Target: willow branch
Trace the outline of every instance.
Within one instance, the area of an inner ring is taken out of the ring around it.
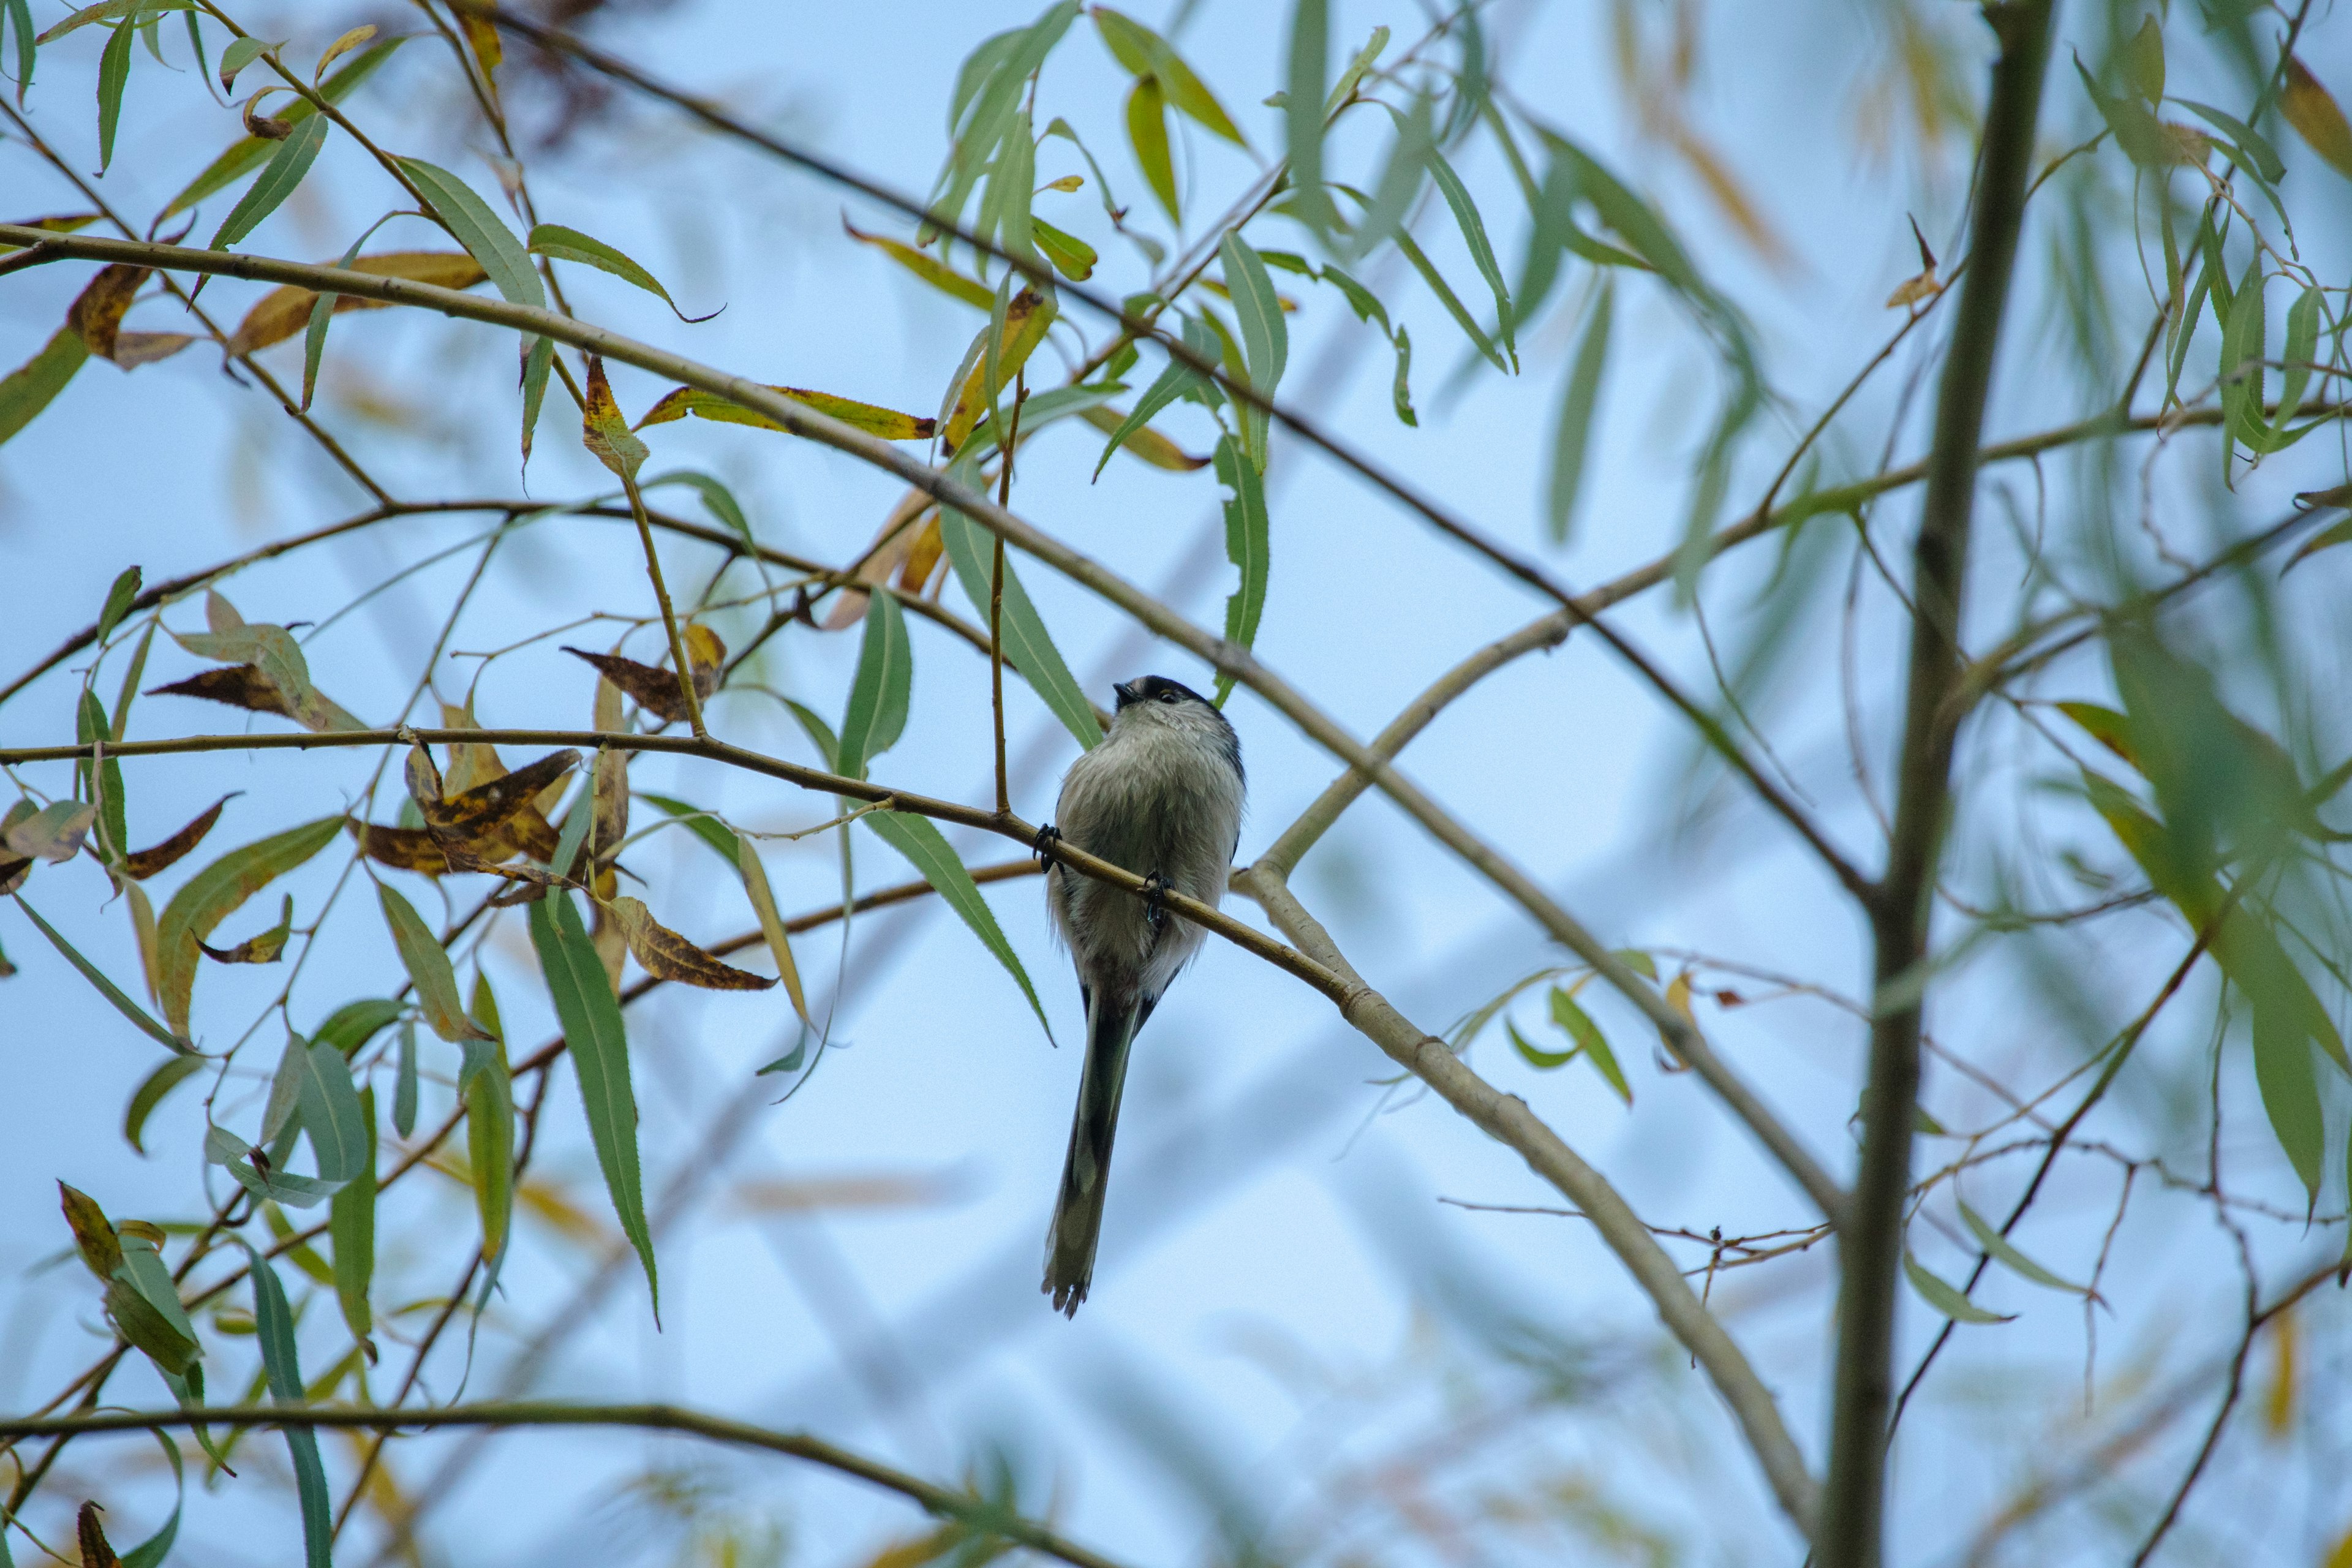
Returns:
[[[1879,895],[1871,904],[1875,994],[1868,1072],[1861,1104],[1864,1135],[1852,1213],[1843,1234],[1830,1466],[1816,1559],[1822,1568],[1875,1568],[1882,1554],[1894,1321],[1918,1080],[1923,1005],[1919,976],[1926,963],[1936,874],[1952,802],[1949,778],[1956,731],[1946,716],[1948,700],[1964,679],[1959,637],[1983,417],[2021,226],[2051,26],[2051,0],[2009,0],[1984,10],[2001,47],[1991,74],[1969,258],[1942,378],[1914,563],[1912,637],[1894,825]]]
[[[1479,1077],[1445,1042],[1414,1025],[1358,976],[1320,923],[1300,905],[1279,876],[1252,873],[1235,881],[1235,889],[1257,900],[1275,925],[1314,959],[1351,984],[1351,1000],[1340,1009],[1348,1022],[1434,1090],[1467,1120],[1520,1154],[1531,1169],[1582,1211],[1652,1302],[1671,1332],[1700,1364],[1726,1402],[1786,1514],[1810,1539],[1818,1519],[1819,1490],[1768,1389],[1738,1345],[1702,1304],[1674,1261],[1612,1184],[1571,1149],[1517,1096],[1505,1094]]]
[[[0,1436],[19,1437],[131,1432],[206,1426],[254,1428],[271,1426],[370,1430],[388,1429],[619,1427],[686,1433],[720,1443],[776,1453],[815,1464],[907,1498],[928,1512],[1082,1568],[1121,1568],[1120,1564],[992,1502],[920,1479],[807,1434],[780,1431],[662,1404],[573,1405],[552,1402],[520,1401],[394,1411],[352,1407],[248,1405],[189,1407],[164,1411],[106,1411],[63,1417],[0,1419]]]

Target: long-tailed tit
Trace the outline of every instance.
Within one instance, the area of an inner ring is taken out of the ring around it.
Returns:
[[[1223,899],[1243,816],[1245,784],[1237,734],[1214,706],[1174,680],[1148,675],[1116,687],[1117,710],[1106,739],[1074,763],[1062,784],[1056,823],[1039,835],[1042,853],[1055,837],[1147,879],[1155,893],[1146,900],[1052,864],[1047,872],[1047,903],[1058,933],[1073,955],[1086,1009],[1087,1041],[1071,1136],[1049,1235],[1043,1288],[1055,1309],[1072,1315],[1088,1293],[1103,1214],[1108,1165],[1129,1057],[1136,1035],[1168,986],[1202,943],[1203,931],[1165,910],[1156,895],[1170,889],[1214,907]]]

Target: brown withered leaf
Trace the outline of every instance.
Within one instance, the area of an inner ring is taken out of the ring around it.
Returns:
[[[629,951],[647,973],[667,980],[713,990],[765,990],[778,982],[730,967],[683,937],[656,921],[644,903],[633,898],[614,898],[608,905]]]
[[[370,824],[352,819],[345,824],[357,840],[363,855],[386,866],[436,878],[453,870],[447,850],[429,829],[412,829]]]
[[[295,336],[304,331],[318,296],[313,291],[289,286],[272,290],[250,310],[227,342],[231,354],[249,353]],[[486,281],[487,275],[472,256],[464,253],[394,252],[357,257],[349,264],[352,270],[381,277],[398,278],[461,290]],[[334,313],[387,308],[383,302],[343,294],[336,299]]]
[[[293,904],[290,894],[283,902],[280,922],[275,927],[225,950],[214,948],[198,938],[197,945],[205,955],[221,963],[269,963],[278,962],[290,935]]]
[[[226,801],[239,791],[226,795],[170,837],[149,848],[128,854],[122,863],[123,873],[134,880],[145,880],[162,872],[193,851],[215,824]]]
[[[34,861],[29,858],[16,855],[10,852],[0,851],[0,897],[12,893],[21,887],[29,876]],[[16,973],[12,964],[4,973],[0,973],[0,979]],[[0,962],[5,962],[4,954],[0,954]]]
[[[293,718],[293,714],[281,690],[270,677],[250,665],[229,665],[205,669],[185,679],[147,689],[146,695],[182,695],[212,700],[250,710]]]
[[[566,646],[562,649],[590,663],[607,680],[647,711],[668,722],[682,722],[687,719],[684,700],[674,673],[670,669],[650,666],[614,655],[598,654]],[[693,668],[698,697],[707,698],[716,689],[724,648],[719,659],[707,664],[697,658]]]
[[[917,525],[936,504],[927,491],[909,488],[884,518],[854,575],[859,584],[887,583],[911,556],[922,530]],[[836,597],[821,626],[826,631],[844,629],[857,623],[867,611],[869,595],[861,588],[846,590]]]
[[[120,262],[101,268],[69,307],[66,323],[76,331],[91,355],[110,360],[114,357],[121,321],[150,269]]]
[[[412,799],[429,825],[442,805],[446,787],[439,770],[423,742],[413,742],[404,763],[404,781]]]
[[[477,840],[508,826],[515,818],[529,811],[535,815],[534,801],[541,790],[580,763],[581,753],[569,748],[550,753],[527,765],[449,799],[428,802],[420,797],[419,805],[430,827]],[[555,847],[551,830],[547,851],[551,854]],[[421,745],[415,754],[424,755]],[[538,826],[546,826],[543,816]]]
[[[84,1501],[78,1513],[77,1526],[81,1568],[120,1568],[120,1560],[107,1540],[99,1518],[101,1506],[93,1501]]]
[[[586,354],[587,373],[582,437],[583,445],[615,476],[631,482],[648,454],[646,446],[632,431],[612,392],[601,355]]]

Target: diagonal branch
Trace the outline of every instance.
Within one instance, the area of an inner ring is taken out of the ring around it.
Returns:
[[[368,1430],[486,1427],[508,1428],[620,1427],[687,1433],[713,1441],[783,1455],[818,1465],[907,1498],[933,1515],[1082,1568],[1122,1568],[1118,1563],[980,1497],[938,1485],[804,1433],[779,1431],[681,1407],[658,1404],[584,1405],[519,1401],[395,1411],[330,1406],[194,1406],[165,1411],[101,1411],[69,1416],[0,1419],[0,1436],[69,1436],[212,1426],[249,1428],[272,1426]]]

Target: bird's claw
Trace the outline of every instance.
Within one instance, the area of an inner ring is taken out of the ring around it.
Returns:
[[[1160,872],[1154,870],[1144,878],[1143,896],[1145,900],[1147,921],[1155,937],[1160,932],[1167,920],[1166,897],[1172,886]]]
[[[1033,839],[1032,849],[1042,869],[1049,868],[1055,863],[1054,846],[1062,840],[1063,835],[1055,825],[1049,823],[1040,826]]]

